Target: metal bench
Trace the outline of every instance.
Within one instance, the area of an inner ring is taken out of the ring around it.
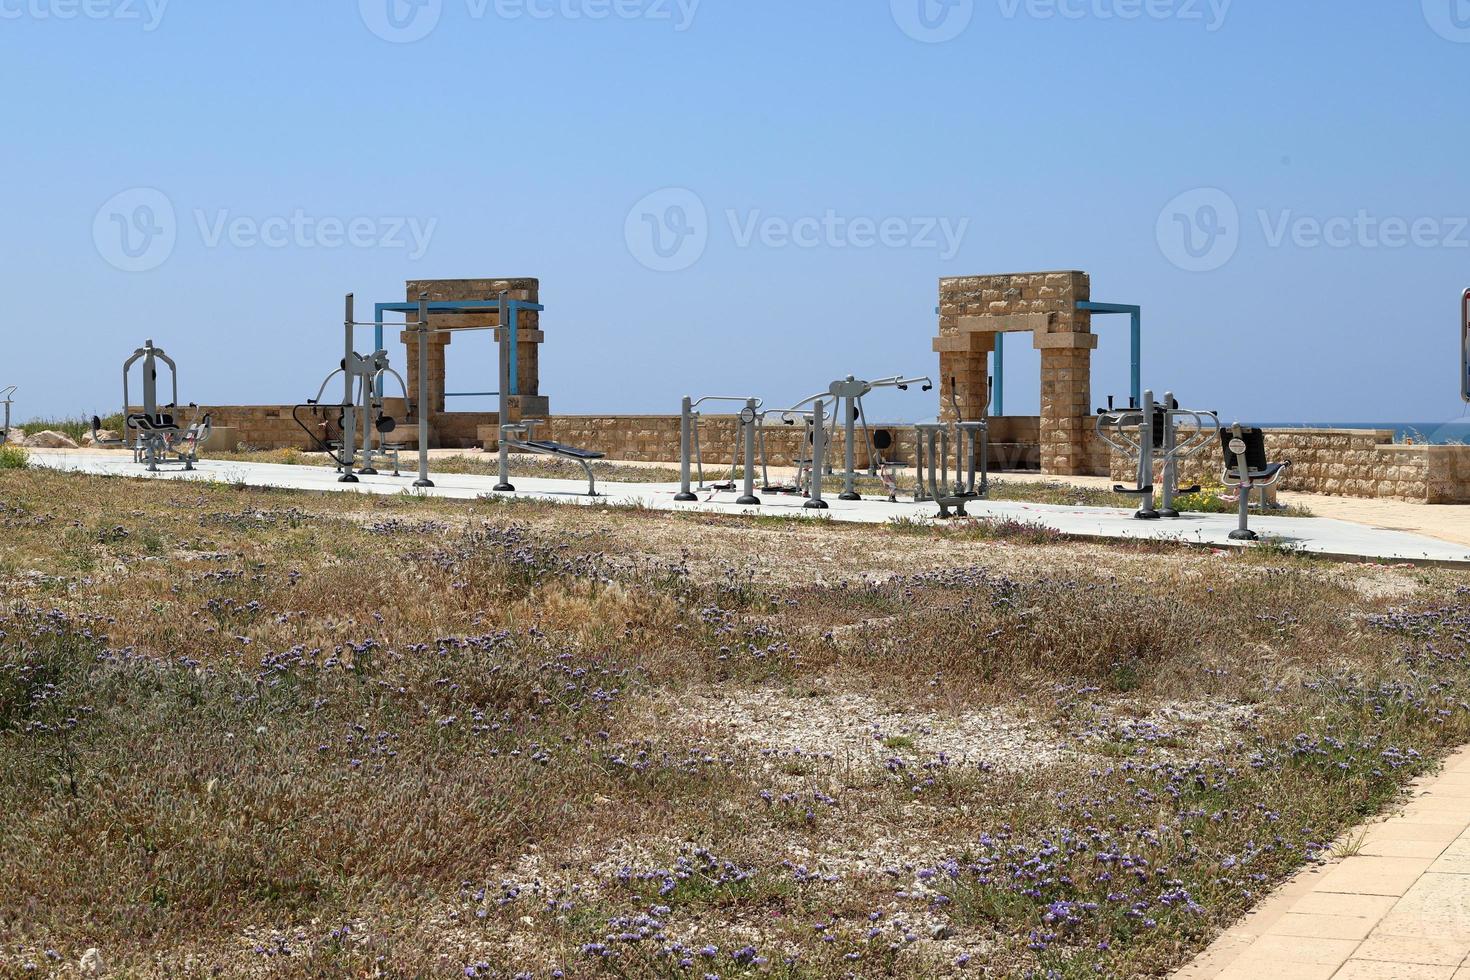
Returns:
[[[531,437],[533,428],[544,423],[538,420],[528,420],[521,423],[501,425],[500,432],[502,445],[508,449],[575,461],[584,468],[588,481],[588,497],[597,497],[594,473],[590,462],[606,458],[605,454],[569,446],[550,440],[538,440]],[[526,438],[514,438],[517,434]]]

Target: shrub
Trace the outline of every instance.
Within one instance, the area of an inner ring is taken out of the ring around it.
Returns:
[[[22,470],[28,467],[28,455],[25,449],[19,445],[0,445],[0,470]]]

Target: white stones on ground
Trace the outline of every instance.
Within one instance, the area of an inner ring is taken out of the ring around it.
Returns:
[[[16,428],[9,428],[6,433],[6,442],[10,444],[20,445],[24,443],[26,438],[26,434],[22,429]]]
[[[77,443],[64,434],[53,430],[43,430],[32,435],[25,439],[24,446],[31,448],[56,449],[75,449],[80,448]]]
[[[79,961],[79,969],[82,974],[88,976],[103,976],[108,970],[104,959],[99,949],[92,947],[85,950]]]

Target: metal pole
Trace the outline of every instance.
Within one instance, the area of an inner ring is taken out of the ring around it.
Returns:
[[[1004,415],[1004,333],[995,333],[995,337],[994,406],[993,415]]]
[[[758,413],[758,399],[751,398],[747,401],[745,411],[739,416],[744,438],[743,493],[736,503],[743,506],[759,506],[761,502],[754,492],[755,470],[755,426]]]
[[[856,403],[852,395],[848,395],[840,401],[844,415],[844,433],[845,437],[844,458],[844,490],[839,499],[845,501],[856,501],[862,499],[855,489],[855,412]],[[846,380],[850,383],[856,380],[854,376],[849,375]]]
[[[1141,308],[1136,308],[1131,311],[1131,394],[1136,404],[1141,396]]]
[[[498,421],[499,443],[499,480],[493,490],[497,492],[512,492],[516,489],[509,481],[509,455],[505,429],[509,422],[510,405],[508,352],[510,347],[510,340],[507,319],[507,292],[501,292],[498,297],[499,305],[497,318],[500,328],[497,335],[499,340],[499,410]]]
[[[830,507],[822,498],[822,468],[819,462],[826,454],[825,435],[825,403],[819,399],[813,404],[812,425],[812,462],[810,496],[803,506],[807,509],[822,510]]]
[[[428,354],[429,333],[428,310],[428,293],[421,293],[420,299],[419,322],[417,329],[418,339],[418,402],[417,409],[419,472],[414,486],[421,488],[433,487],[434,483],[429,479],[429,429],[428,396],[429,391],[428,370],[429,361]]]
[[[1163,443],[1164,462],[1163,471],[1162,506],[1159,511],[1160,518],[1177,518],[1181,515],[1174,506],[1175,491],[1178,485],[1178,462],[1177,458],[1178,444],[1174,415],[1175,399],[1173,392],[1166,392],[1163,404],[1163,422],[1164,426]]]
[[[359,482],[353,471],[355,460],[354,438],[355,430],[355,394],[353,388],[354,375],[350,367],[354,356],[353,345],[354,295],[349,293],[346,297],[346,307],[344,353],[342,364],[344,379],[344,388],[342,426],[342,475],[338,482],[352,483]]]
[[[680,468],[681,484],[680,491],[674,499],[681,502],[692,502],[699,498],[692,492],[691,481],[691,446],[693,419],[693,400],[691,396],[686,396],[682,399],[681,408],[680,433]]]
[[[1142,419],[1140,427],[1139,476],[1138,482],[1139,488],[1147,491],[1141,498],[1140,508],[1135,517],[1142,520],[1156,520],[1161,516],[1155,508],[1153,491],[1154,479],[1155,401],[1153,390],[1145,390],[1142,394]]]

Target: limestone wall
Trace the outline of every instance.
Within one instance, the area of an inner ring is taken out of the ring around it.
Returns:
[[[1279,488],[1284,490],[1366,498],[1389,498],[1431,503],[1470,503],[1470,446],[1394,445],[1392,430],[1316,429],[1267,429],[1265,438],[1270,461],[1290,459],[1293,465]],[[1180,478],[1187,483],[1221,480],[1222,453],[1213,445],[1188,464]],[[1134,468],[1121,454],[1111,453],[1111,473],[1114,480],[1132,482]]]

